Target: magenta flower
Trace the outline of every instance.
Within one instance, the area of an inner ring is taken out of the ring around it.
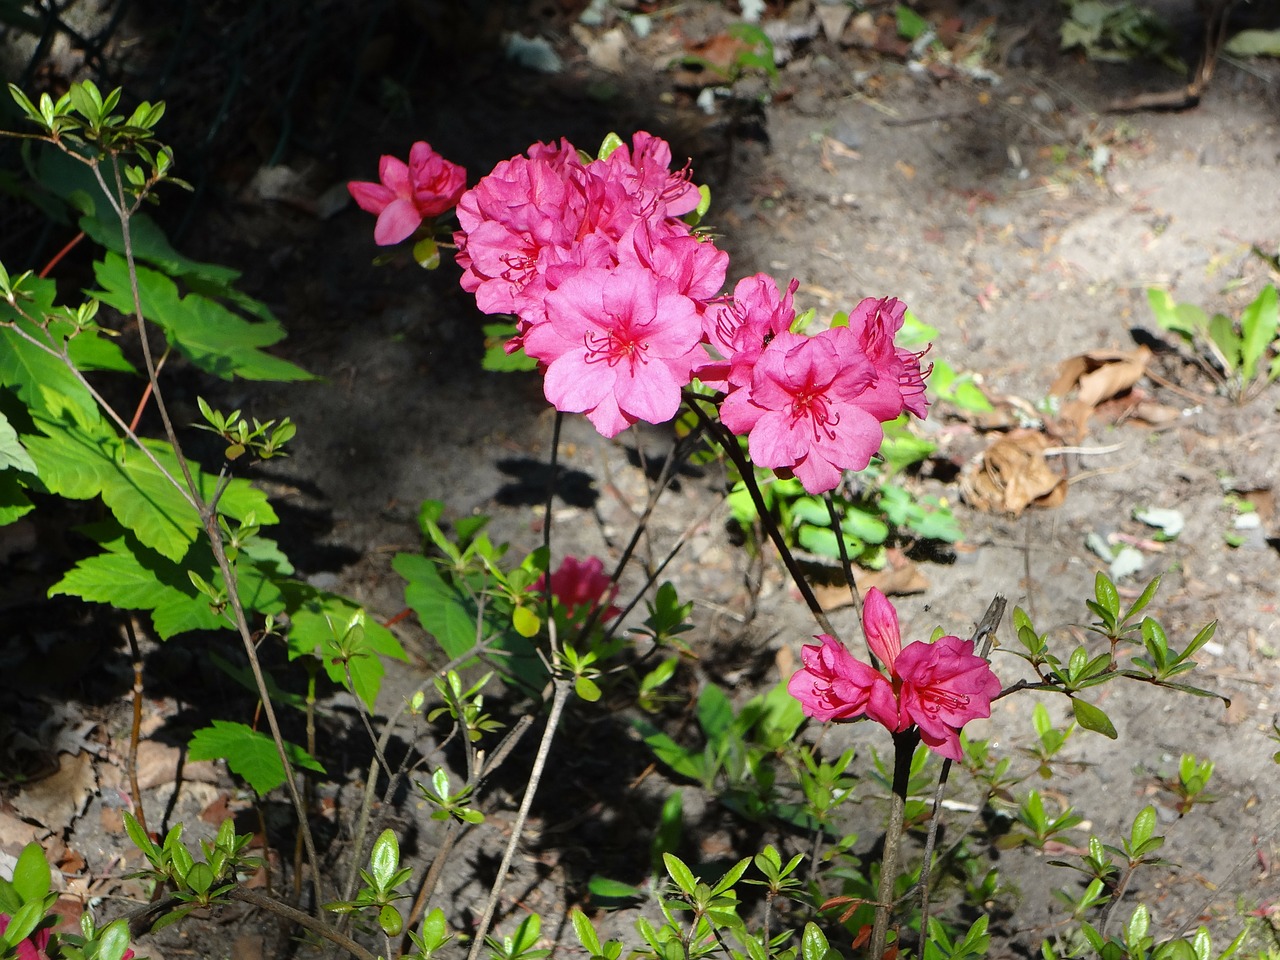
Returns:
[[[607,604],[602,616],[602,620],[612,619],[622,611],[611,603],[617,593],[617,585],[611,583],[610,578],[604,571],[602,559],[593,556],[583,560],[567,556],[550,576],[551,593],[572,616],[583,608],[593,610],[602,600]],[[540,593],[545,587],[545,574],[530,588]]]
[[[871,650],[889,673],[888,677],[863,664],[830,636],[821,635],[822,647],[807,645],[802,650],[803,669],[794,674],[788,685],[789,692],[800,701],[807,715],[823,721],[852,719],[865,714],[896,734],[916,726],[925,746],[944,757],[960,761],[959,731],[971,719],[989,717],[991,701],[1002,689],[987,660],[974,654],[973,642],[947,635],[932,643],[916,641],[902,647],[897,612],[879,589],[871,588],[864,599],[863,626]]]
[[[411,147],[408,165],[392,155],[381,156],[379,168],[380,183],[353,181],[348,183],[348,190],[360,208],[378,216],[373,239],[379,245],[394,245],[411,236],[425,219],[440,215],[455,206],[463,192],[466,178],[465,169],[444,159],[424,141],[418,141]]]
[[[800,479],[808,493],[821,493],[835,488],[844,469],[864,470],[884,437],[879,419],[861,406],[861,398],[875,379],[875,370],[851,332],[844,327],[830,329],[810,338],[785,331],[777,334],[761,352],[748,386],[732,391],[721,404],[721,421],[735,434],[749,433],[749,450],[754,463]]]
[[[626,264],[610,270],[588,266],[569,277],[547,296],[547,321],[533,326],[525,335],[524,344],[528,355],[546,364],[544,395],[559,411],[584,413],[602,435],[612,437],[638,419],[657,424],[672,419],[679,406],[681,389],[690,382],[692,364],[699,354],[700,325],[695,302],[678,292],[674,282],[636,265]]]
[[[760,273],[738,281],[732,296],[711,304],[703,315],[704,339],[723,360],[707,360],[694,371],[703,383],[727,393],[750,384],[752,373],[763,350],[779,333],[787,332],[795,318],[793,298],[800,281],[792,279],[785,293],[780,293],[774,277]]]
[[[928,373],[921,370],[921,359],[925,351],[918,354],[895,345],[894,338],[904,321],[906,305],[895,298],[866,298],[850,313],[849,326],[876,370],[876,382],[863,397],[863,406],[882,421],[895,420],[905,409],[921,419],[926,419],[928,403],[925,394],[925,379]]]
[[[708,242],[697,240],[679,215],[695,208],[700,198],[686,171],[670,172],[671,149],[664,141],[642,132],[604,158],[585,162],[569,142],[533,145],[526,154],[504,161],[459,199],[456,240],[463,288],[474,293],[483,312],[516,314],[517,334],[506,346],[511,353],[531,342],[545,364],[569,350],[551,330],[527,340],[533,331],[552,320],[553,293],[585,270],[622,271],[625,266],[639,266],[671,285],[700,312],[723,284],[728,257]],[[594,399],[604,378],[597,374],[582,390],[565,391],[562,385],[550,389],[587,412],[599,429],[620,430],[629,422],[650,417],[635,410],[665,408],[670,391],[662,388],[662,400]],[[662,378],[644,377],[638,383],[653,386]],[[600,354],[599,342],[587,353]]]
[[[806,645],[802,648],[803,668],[794,674],[788,683],[788,692],[800,702],[806,714],[820,721],[853,719],[866,713],[874,698],[877,713],[895,713],[892,688],[885,676],[858,660],[840,643],[828,634],[817,635],[822,646]]]

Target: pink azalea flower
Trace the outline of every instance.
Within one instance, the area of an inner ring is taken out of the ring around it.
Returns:
[[[617,594],[617,585],[611,584],[609,576],[604,572],[602,559],[593,556],[581,561],[573,557],[565,557],[558,568],[551,574],[550,581],[551,593],[571,615],[583,608],[593,609],[603,600],[607,605],[602,615],[603,620],[611,619],[622,612],[611,602]],[[540,577],[531,589],[539,593],[545,588],[545,575]]]
[[[527,354],[546,364],[544,395],[559,411],[584,413],[602,435],[611,437],[638,420],[659,424],[673,418],[679,406],[681,389],[690,382],[692,365],[700,350],[700,324],[694,302],[678,292],[674,282],[635,265],[626,264],[611,270],[588,266],[569,277],[547,296],[547,321],[533,326],[523,337]]]
[[[634,134],[630,150],[625,144],[618,147],[603,162],[619,170],[630,187],[629,191],[639,197],[645,207],[654,202],[661,203],[666,217],[680,217],[696,209],[701,199],[701,194],[690,178],[688,165],[674,173],[670,170],[672,155],[668,142],[643,131]]]
[[[641,132],[604,159],[584,162],[570,143],[532,145],[527,154],[504,161],[458,200],[459,231],[455,235],[463,288],[474,293],[483,312],[516,314],[518,334],[506,345],[509,353],[523,347],[529,333],[547,321],[551,295],[565,282],[589,267],[614,271],[625,263],[638,264],[673,283],[677,292],[693,300],[697,307],[720,291],[728,258],[711,244],[698,241],[678,215],[696,207],[700,196],[685,172],[670,172],[670,149],[662,140]],[[616,425],[626,419],[606,408],[592,420]],[[560,353],[540,334],[540,350]]]
[[[971,719],[989,717],[991,701],[1002,689],[988,662],[974,653],[973,642],[947,635],[932,643],[916,641],[902,647],[897,611],[879,589],[871,588],[864,599],[863,626],[871,650],[888,671],[888,678],[857,660],[845,648],[826,635],[820,636],[822,647],[806,645],[801,652],[805,667],[792,677],[787,690],[800,701],[807,714],[819,720],[852,719],[865,714],[896,734],[916,726],[925,746],[944,757],[960,761],[959,731]]]
[[[893,711],[893,694],[889,683],[883,675],[855,658],[843,645],[828,634],[817,635],[822,646],[806,645],[802,648],[803,668],[794,674],[788,684],[788,692],[802,704],[805,713],[820,721],[853,719],[866,713],[872,700],[876,699],[878,711]]]
[[[868,298],[861,301],[850,314],[849,326],[876,370],[876,382],[864,395],[863,405],[882,421],[893,420],[906,409],[920,419],[926,418],[928,402],[925,395],[925,379],[927,372],[922,373],[921,361],[924,351],[918,354],[895,345],[894,338],[904,321],[906,305],[895,298]]]
[[[374,237],[377,245],[394,245],[411,236],[424,220],[444,213],[457,203],[465,187],[465,169],[442,158],[425,141],[418,141],[411,147],[408,165],[394,156],[382,155],[379,167],[380,183],[352,181],[348,185],[348,190],[360,208],[378,216]]]
[[[767,274],[759,273],[738,281],[732,296],[711,304],[703,316],[704,339],[724,360],[707,360],[694,373],[708,386],[727,392],[749,385],[754,368],[765,347],[780,333],[787,332],[795,318],[793,298],[800,281],[792,279],[785,293],[780,293],[775,279]]]
[[[879,419],[861,406],[861,397],[875,380],[875,370],[850,331],[841,326],[808,338],[785,331],[777,334],[762,351],[754,367],[749,386],[732,391],[721,404],[721,421],[735,434],[749,433],[749,450],[754,463],[800,479],[808,493],[821,493],[835,488],[844,469],[863,470],[881,444],[883,433]]]

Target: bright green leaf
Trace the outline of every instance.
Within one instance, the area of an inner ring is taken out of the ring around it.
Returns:
[[[218,720],[213,720],[211,726],[194,731],[188,747],[188,759],[193,761],[222,759],[226,761],[230,770],[243,778],[261,796],[284,783],[285,773],[275,743],[272,738],[241,723]],[[286,750],[292,765],[323,773],[325,769],[306,750],[295,744],[285,743]]]

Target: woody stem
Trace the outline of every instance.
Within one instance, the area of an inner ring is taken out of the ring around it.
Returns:
[[[912,759],[919,735],[915,727],[893,734],[895,749],[893,784],[890,799],[889,819],[886,831],[874,923],[869,954],[872,960],[880,960],[884,955],[894,897],[903,827],[905,806],[908,790]]]

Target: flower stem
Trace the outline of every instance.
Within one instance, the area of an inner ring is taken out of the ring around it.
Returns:
[[[839,640],[839,636],[807,582],[798,563],[788,547],[777,524],[764,501],[762,493],[755,478],[754,467],[743,454],[739,446],[737,437],[721,425],[711,420],[698,401],[706,398],[686,395],[687,402],[708,434],[717,438],[722,448],[736,466],[750,495],[763,527],[775,546],[795,585],[823,632]]]
[[[893,734],[895,749],[893,783],[890,801],[889,819],[886,831],[874,923],[870,946],[870,960],[880,960],[884,955],[893,904],[903,830],[905,805],[914,750],[920,736],[915,728]]]
[[[485,946],[485,938],[491,926],[502,889],[516,850],[522,838],[523,830],[545,767],[561,716],[572,688],[571,678],[558,676],[552,681],[553,694],[546,726],[534,760],[525,794],[513,825],[511,835],[498,869],[498,873],[473,938],[468,960],[477,960]]]

